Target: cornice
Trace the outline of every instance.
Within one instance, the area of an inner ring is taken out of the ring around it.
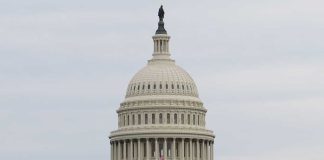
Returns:
[[[161,137],[172,138],[193,138],[202,137],[211,139],[215,138],[215,136],[212,131],[204,129],[188,129],[180,127],[179,127],[171,129],[172,128],[158,128],[154,129],[150,128],[151,129],[146,128],[127,130],[119,130],[111,132],[111,134],[109,138],[114,139],[122,139],[134,137],[135,138],[152,138],[156,137],[161,138]]]
[[[176,106],[136,106],[138,107],[122,108],[119,109],[115,112],[119,113],[127,111],[160,111],[171,112],[184,110],[193,111],[197,111],[205,113],[208,111],[204,108],[190,107],[180,106],[174,107]]]

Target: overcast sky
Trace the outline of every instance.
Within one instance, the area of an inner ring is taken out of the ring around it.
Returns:
[[[166,30],[172,38],[170,44],[173,59],[191,74],[199,89],[200,97],[208,110],[207,117],[207,127],[215,132],[215,156],[217,160],[324,160],[324,17],[324,0],[186,0],[170,1],[164,0]],[[124,98],[129,80],[151,58],[153,43],[151,38],[157,28],[157,12],[161,1],[155,0],[119,1],[101,0],[0,0],[0,160],[105,160],[110,159],[108,134],[117,127],[117,115],[115,111]]]

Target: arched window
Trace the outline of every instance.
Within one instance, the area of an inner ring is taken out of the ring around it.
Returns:
[[[124,116],[123,121],[123,126],[126,126],[126,116],[124,114],[123,118]]]
[[[150,83],[148,86],[148,89],[150,89]]]
[[[177,114],[174,114],[174,124],[177,124],[178,123],[177,119],[178,121],[177,117]]]
[[[156,84],[154,84],[153,89],[156,89]]]
[[[187,121],[188,119],[188,124],[190,124],[190,114],[188,114],[188,118]]]
[[[140,85],[138,85],[138,89],[137,90],[141,89],[140,88]]]
[[[166,84],[166,89],[168,89],[168,84]]]
[[[184,85],[182,85],[182,90],[184,90]]]
[[[170,124],[170,114],[168,112],[167,117],[167,124]]]
[[[197,116],[193,115],[193,125],[197,124],[196,123],[196,117]]]
[[[162,84],[160,84],[160,89],[162,89]]]
[[[200,119],[198,114],[197,117],[198,123],[196,124],[200,125]]]
[[[129,125],[130,124],[129,119],[130,121],[129,114],[127,117],[127,125]]]
[[[174,84],[173,85],[172,83],[171,88],[174,89]]]
[[[155,114],[152,114],[152,124],[155,124]]]
[[[145,114],[145,124],[148,124],[148,114]]]
[[[161,112],[159,115],[159,123],[162,124],[163,120],[163,116]]]
[[[132,125],[135,125],[135,115],[133,113],[132,118]]]
[[[138,114],[138,125],[141,125],[141,116],[142,115]]]
[[[145,85],[143,83],[142,90],[146,89],[145,88]]]
[[[184,124],[184,114],[181,114],[181,124]]]
[[[179,89],[180,88],[178,83],[177,85],[177,89]]]

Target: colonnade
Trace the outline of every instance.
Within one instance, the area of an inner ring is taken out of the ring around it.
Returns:
[[[187,138],[143,138],[139,139],[135,139],[113,140],[111,142],[111,160],[213,160],[214,158],[213,151],[214,149],[212,140],[195,139]]]
[[[158,39],[154,40],[154,53],[159,53],[163,52],[168,53],[169,51],[169,45],[168,40],[169,42],[168,38],[164,39]]]

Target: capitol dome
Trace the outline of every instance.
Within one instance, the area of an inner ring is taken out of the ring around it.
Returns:
[[[199,98],[197,88],[194,81],[188,73],[183,69],[175,64],[175,61],[170,58],[169,45],[170,38],[164,28],[164,13],[162,6],[159,11],[160,20],[158,29],[153,37],[154,46],[153,57],[148,62],[146,66],[138,71],[129,82],[126,94],[125,99],[117,110],[118,118],[118,128],[110,133],[111,151],[111,160],[208,160],[213,160],[213,156],[214,133],[206,128],[206,117],[207,109],[203,106],[203,102]]]
[[[127,89],[126,98],[135,96],[152,95],[174,95],[189,96],[198,97],[198,93],[197,88],[193,80],[187,72],[183,69],[175,64],[174,61],[150,61],[148,65],[143,68],[138,72],[135,75],[131,80],[129,84]]]

